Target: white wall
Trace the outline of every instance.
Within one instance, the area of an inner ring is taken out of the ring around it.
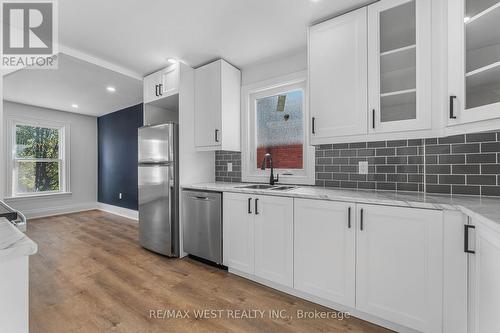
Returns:
[[[97,117],[87,116],[33,106],[3,101],[3,133],[9,132],[5,129],[11,117],[23,117],[56,121],[70,124],[70,136],[69,140],[70,148],[70,188],[71,194],[32,198],[19,198],[9,199],[9,191],[4,182],[2,186],[6,197],[5,202],[24,213],[28,217],[36,217],[95,208],[97,200]],[[3,136],[2,145],[6,141]]]
[[[281,56],[263,60],[248,66],[242,68],[242,86],[289,74],[302,71],[308,69],[307,58],[307,49],[305,48]]]

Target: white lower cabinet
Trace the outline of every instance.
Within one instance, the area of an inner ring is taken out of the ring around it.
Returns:
[[[370,205],[358,205],[357,253],[356,258],[356,309],[422,332],[442,332],[443,226],[442,211]]]
[[[379,324],[392,323],[393,327],[403,327],[421,332],[443,332],[443,235],[443,211],[378,205],[372,205],[245,194],[224,193],[223,221],[224,235],[224,263],[230,271],[256,280],[261,283],[272,282],[271,286],[289,292],[292,287],[299,296],[353,309],[360,318],[380,318]],[[475,287],[478,304],[485,304],[490,309],[500,308],[500,289],[495,282],[500,280],[500,269],[491,263],[500,261],[500,241],[488,242],[479,229],[477,244],[483,254],[476,258],[475,272],[476,276]],[[481,328],[473,332],[483,333],[500,324],[496,315],[476,306],[477,321],[482,321]]]
[[[254,270],[254,216],[251,212],[250,207],[252,198],[246,195],[230,193],[223,193],[223,263],[228,267],[236,269],[245,273],[253,274]]]
[[[224,193],[223,222],[224,238],[223,242],[224,254],[224,264],[230,268],[273,282],[293,288],[293,198]]]
[[[355,220],[355,204],[315,200],[295,199],[294,212],[294,272],[295,289],[341,304],[353,307],[355,306],[355,244],[356,231]]]
[[[469,255],[468,270],[469,283],[468,290],[468,298],[469,302],[468,307],[469,318],[468,323],[468,333],[480,333],[499,332],[500,328],[500,230],[480,221],[473,220],[469,230],[468,245],[466,242],[466,250],[472,251]]]

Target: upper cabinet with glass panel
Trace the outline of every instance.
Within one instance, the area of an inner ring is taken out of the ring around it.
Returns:
[[[430,106],[430,67],[431,63],[430,52],[430,25],[431,19],[430,2],[426,0],[382,0],[368,7],[368,36],[369,88],[370,122],[369,127],[371,133],[426,129],[431,127]]]
[[[500,1],[494,0],[455,0],[449,2],[448,16],[449,24],[449,66],[448,70],[449,74],[450,112],[450,124],[471,122],[491,119],[500,117]]]

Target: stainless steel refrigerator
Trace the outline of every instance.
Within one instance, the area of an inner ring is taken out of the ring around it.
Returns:
[[[139,238],[141,246],[149,250],[171,257],[179,257],[179,222],[178,151],[178,127],[174,122],[157,125],[140,127],[138,131],[138,145],[139,149],[138,158],[139,217]]]

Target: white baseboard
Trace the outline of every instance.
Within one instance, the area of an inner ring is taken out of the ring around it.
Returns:
[[[98,202],[97,204],[96,202],[97,208],[97,209],[116,215],[120,216],[137,221],[138,221],[138,211],[120,207],[107,204]]]
[[[96,203],[85,203],[83,204],[60,206],[43,208],[29,209],[28,210],[24,209],[21,212],[25,215],[27,219],[39,218],[60,215],[64,214],[80,212],[85,211],[92,210],[96,209]]]

